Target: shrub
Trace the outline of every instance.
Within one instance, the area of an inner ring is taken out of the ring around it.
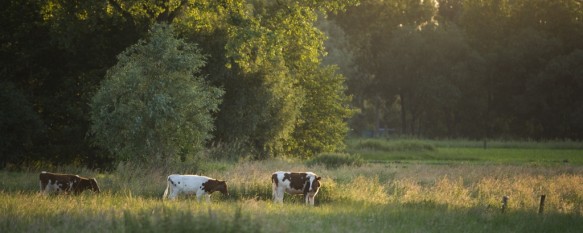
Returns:
[[[197,75],[205,63],[205,58],[195,44],[191,44],[175,37],[170,26],[158,25],[153,27],[147,40],[143,40],[130,47],[118,56],[119,62],[108,71],[105,79],[91,103],[91,133],[95,144],[121,160],[130,160],[157,163],[164,160],[186,160],[187,156],[195,154],[203,149],[207,140],[211,138],[211,132],[214,127],[212,114],[217,111],[223,92],[220,88],[211,86],[201,75]]]
[[[353,155],[342,153],[332,153],[328,154],[321,154],[307,161],[307,165],[312,166],[318,164],[326,166],[326,168],[337,168],[341,166],[360,166],[365,162],[361,157],[357,155]]]

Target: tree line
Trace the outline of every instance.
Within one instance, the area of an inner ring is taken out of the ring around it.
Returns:
[[[328,43],[333,49],[325,62],[340,64],[347,80],[354,106],[361,110],[351,121],[351,126],[357,134],[381,128],[393,129],[395,133],[436,138],[460,138],[481,139],[500,138],[544,140],[554,139],[582,140],[583,133],[583,2],[576,0],[536,1],[524,0],[423,0],[362,0],[359,5],[349,7],[345,13],[331,16],[333,23],[326,24],[324,28],[333,36]]]
[[[134,159],[148,161],[188,159],[211,145],[237,148],[238,153],[259,159],[284,155],[308,157],[321,153],[342,150],[346,134],[391,129],[398,134],[424,137],[485,139],[492,138],[564,139],[579,140],[583,138],[583,4],[576,0],[537,1],[519,0],[323,0],[163,0],[159,1],[127,0],[70,1],[66,0],[8,0],[0,3],[0,77],[0,141],[1,165],[40,161],[81,164],[100,167],[115,161]]]
[[[156,1],[134,0],[127,1],[113,0],[83,1],[55,0],[9,0],[2,2],[0,50],[2,83],[1,139],[2,165],[36,161],[83,164],[99,167],[112,161],[128,160],[157,161],[190,159],[208,145],[236,145],[240,153],[258,159],[284,155],[309,157],[319,152],[341,150],[348,129],[347,120],[352,113],[349,96],[345,93],[344,76],[337,74],[335,66],[321,64],[325,36],[315,25],[317,19],[329,13],[340,12],[354,0],[300,1],[240,0],[168,0]]]

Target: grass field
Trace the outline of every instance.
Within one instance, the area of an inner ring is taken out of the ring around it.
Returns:
[[[466,146],[459,142],[454,146],[446,146],[441,142],[407,142],[387,142],[371,143],[362,147],[350,141],[350,150],[366,159],[377,161],[359,166],[342,166],[338,168],[328,168],[323,165],[308,166],[303,161],[283,160],[224,162],[214,161],[189,165],[155,167],[121,163],[115,171],[106,173],[73,167],[57,167],[51,169],[97,178],[102,190],[99,195],[87,192],[79,196],[58,195],[42,196],[38,194],[38,174],[43,168],[28,168],[18,171],[0,170],[0,232],[307,232],[583,232],[583,168],[581,161],[583,150],[576,148],[528,147],[524,146],[483,148]],[[175,201],[163,201],[161,197],[166,185],[165,178],[169,173],[198,173],[228,181],[230,196],[214,194],[211,203],[198,203],[194,197],[183,197]],[[278,170],[312,170],[322,177],[323,186],[316,199],[316,207],[303,206],[302,197],[286,195],[283,205],[272,204],[270,174]],[[547,197],[543,214],[538,214],[539,198],[543,193]],[[502,196],[510,196],[506,213],[500,210]]]
[[[562,164],[583,165],[583,143],[567,142],[548,142],[544,143],[522,142],[502,142],[494,141],[488,143],[488,148],[484,149],[483,142],[471,141],[441,141],[399,140],[367,139],[365,140],[359,139],[349,141],[350,152],[359,154],[365,159],[372,162],[404,162],[427,163],[474,163],[519,164],[558,165]]]

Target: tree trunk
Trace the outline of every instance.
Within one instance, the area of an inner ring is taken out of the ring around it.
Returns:
[[[401,134],[407,134],[407,123],[406,112],[407,110],[405,96],[402,92],[400,95],[401,113],[401,128],[402,126],[401,132],[402,130]]]

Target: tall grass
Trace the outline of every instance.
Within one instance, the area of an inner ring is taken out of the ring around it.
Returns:
[[[357,137],[347,139],[347,145],[352,148],[360,149],[369,147],[379,149],[385,147],[391,147],[396,144],[406,144],[429,145],[430,147],[441,148],[453,147],[458,148],[516,148],[545,149],[583,149],[583,141],[569,140],[511,140],[497,139],[481,140],[459,139],[446,139],[434,140],[426,139],[404,138],[355,138]]]
[[[89,174],[96,176],[103,192],[97,195],[87,191],[79,196],[60,195],[42,196],[38,194],[38,172],[0,172],[0,232],[171,232],[194,231],[229,232],[301,232],[305,231],[328,232],[561,232],[577,232],[583,229],[583,166],[486,165],[461,164],[451,165],[409,164],[368,164],[330,168],[317,164],[309,166],[300,161],[268,160],[269,161],[209,162],[197,164],[149,166],[133,164],[120,164],[114,172]],[[192,197],[182,197],[174,201],[161,200],[166,184],[166,176],[172,173],[196,173],[227,181],[231,196],[214,193],[210,203],[198,202]],[[278,170],[291,171],[313,171],[322,177],[322,188],[316,199],[316,207],[304,206],[302,197],[286,195],[283,206],[271,201],[271,173]],[[547,197],[544,215],[537,215],[539,197],[544,193]],[[505,195],[510,197],[508,209],[503,215],[500,210],[500,199]]]
[[[369,139],[359,139],[357,140],[352,140],[348,142],[348,146],[353,150],[369,150],[389,152],[400,151],[432,151],[436,150],[435,146],[432,144],[422,140],[391,140]]]
[[[534,142],[502,142],[490,143],[487,149],[479,145],[479,142],[466,141],[462,140],[441,141],[421,140],[397,140],[375,139],[352,139],[348,141],[349,153],[359,154],[364,159],[371,162],[397,162],[450,163],[489,163],[510,164],[508,163],[520,164],[529,163],[543,165],[556,165],[567,164],[583,165],[583,156],[581,156],[583,150],[577,149],[578,145],[576,142],[562,142],[542,143],[538,144]],[[582,149],[583,143],[579,143]]]
[[[361,166],[365,161],[358,155],[354,155],[343,153],[324,153],[318,155],[310,159],[305,163],[309,166],[318,165],[324,165],[327,169],[334,168],[338,168],[342,166]]]

